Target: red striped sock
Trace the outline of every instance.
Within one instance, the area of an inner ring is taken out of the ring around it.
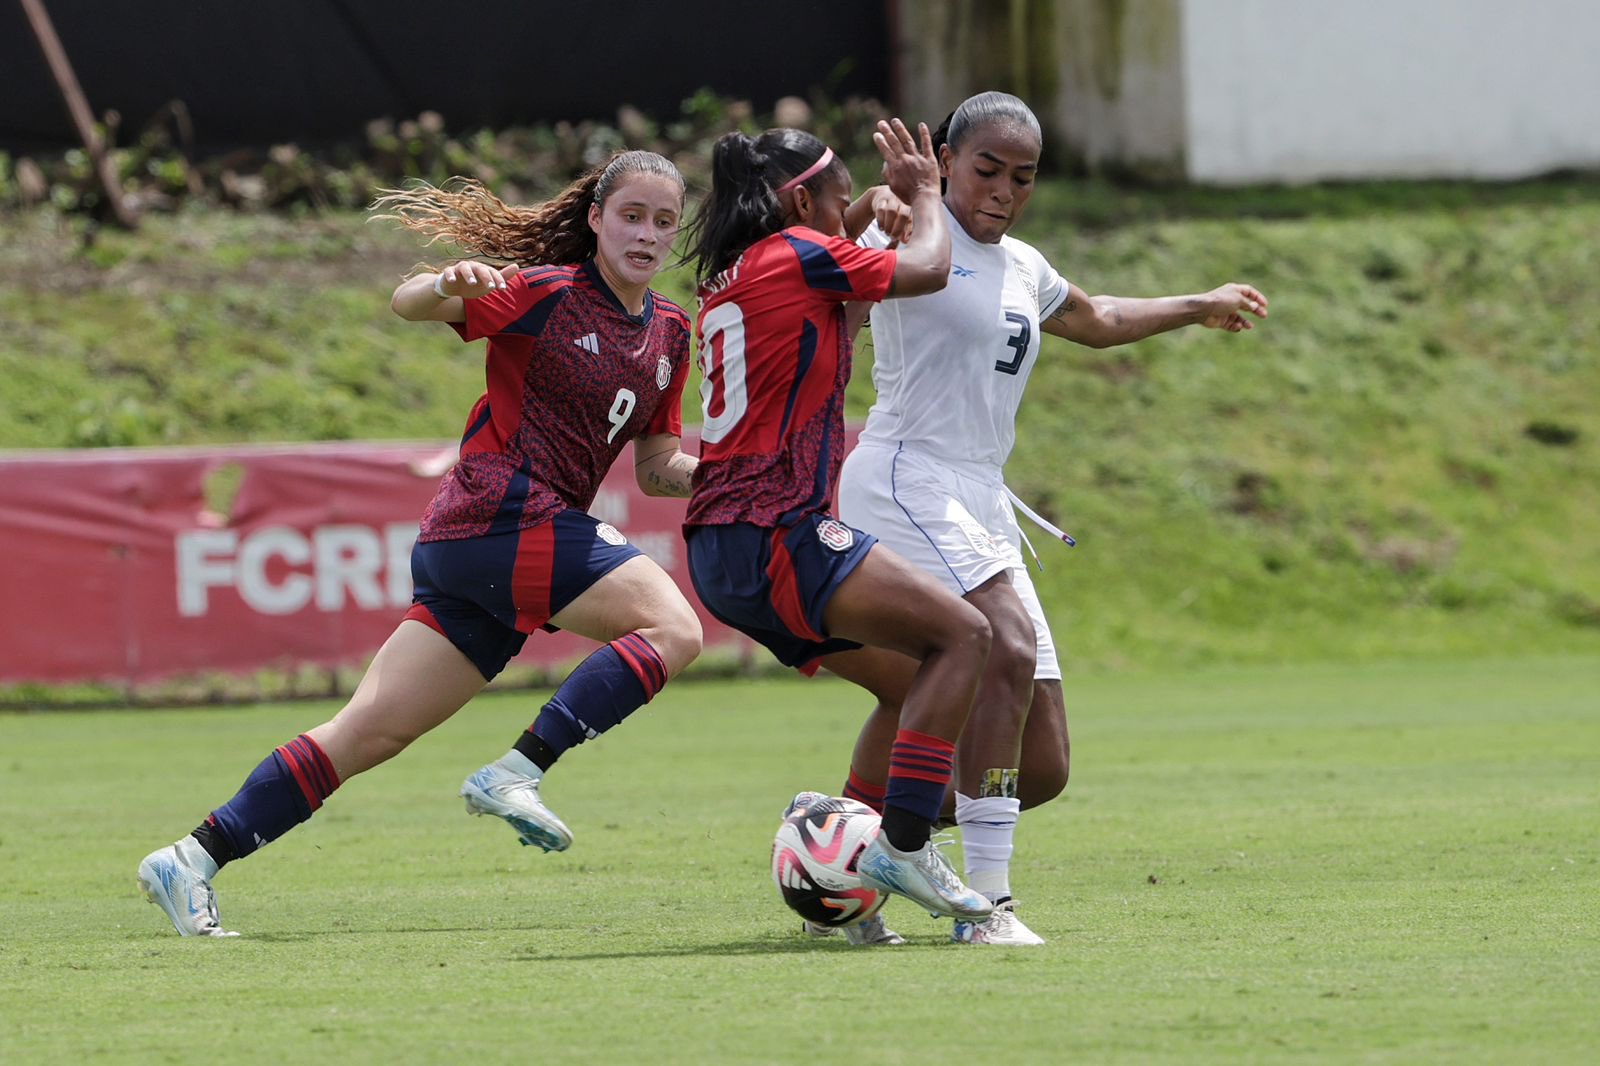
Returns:
[[[861,802],[881,814],[884,806],[885,787],[861,777],[852,766],[842,796]]]
[[[883,801],[886,807],[897,807],[931,823],[938,817],[953,770],[954,743],[938,737],[901,728],[897,734],[891,750],[889,777]]]
[[[303,734],[275,750],[293,776],[311,812],[316,811],[340,783],[331,761],[318,743],[307,735]]]

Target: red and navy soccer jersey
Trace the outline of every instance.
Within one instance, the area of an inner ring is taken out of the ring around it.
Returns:
[[[420,541],[448,540],[537,526],[565,508],[588,509],[607,470],[627,443],[637,436],[681,432],[681,396],[688,369],[689,320],[681,308],[650,291],[640,316],[629,315],[590,261],[576,266],[535,267],[518,272],[505,290],[465,301],[466,322],[454,326],[466,342],[487,337],[487,390],[469,415],[457,465],[446,476],[422,518]]]
[[[789,526],[808,513],[829,509],[843,456],[843,396],[850,375],[852,347],[844,325],[844,301],[881,301],[888,293],[898,256],[892,251],[870,249],[803,227],[791,227],[752,244],[733,265],[700,287],[698,328],[704,414],[701,457],[686,518],[690,527],[743,522],[770,528]]]

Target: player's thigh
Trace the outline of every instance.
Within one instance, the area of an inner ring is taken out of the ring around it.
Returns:
[[[981,612],[942,586],[939,582],[880,543],[875,545],[837,588],[824,609],[823,617],[828,635],[895,651],[922,661],[936,652],[958,646],[971,646],[986,656],[991,633]]]
[[[1034,622],[1012,582],[1011,572],[1007,570],[996,574],[964,597],[967,602],[978,608],[989,622],[992,632],[990,659],[991,668],[1001,668],[1018,673],[1027,681],[1033,678],[1036,642]]]
[[[325,749],[342,781],[384,760],[455,713],[487,683],[477,665],[443,634],[418,620],[404,620],[377,653],[347,704],[334,718],[309,733]]]
[[[673,674],[698,655],[702,640],[702,628],[695,612],[671,577],[647,556],[637,555],[604,574],[549,619],[552,625],[604,643],[631,632],[644,631]]]

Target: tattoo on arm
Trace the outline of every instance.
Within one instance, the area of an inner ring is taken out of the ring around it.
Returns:
[[[1064,319],[1066,315],[1076,310],[1077,302],[1069,296],[1064,302],[1050,317],[1053,319]]]
[[[647,474],[647,481],[663,495],[679,497],[686,497],[690,495],[690,486],[685,482],[672,478],[663,476],[660,471],[653,470]]]

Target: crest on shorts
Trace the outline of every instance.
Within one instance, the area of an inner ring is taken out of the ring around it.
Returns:
[[[664,391],[670,384],[672,377],[672,366],[671,361],[667,355],[663,354],[659,359],[656,371],[655,380],[659,390]]]
[[[609,544],[619,546],[627,543],[627,539],[623,533],[611,524],[604,522],[599,522],[596,527],[596,533],[599,538]]]
[[[959,521],[959,527],[965,535],[973,549],[981,555],[994,556],[999,554],[998,550],[990,533],[974,520],[969,518]]]
[[[824,546],[836,552],[844,551],[853,545],[855,537],[855,531],[837,520],[827,519],[819,523],[816,528],[819,539]]]

